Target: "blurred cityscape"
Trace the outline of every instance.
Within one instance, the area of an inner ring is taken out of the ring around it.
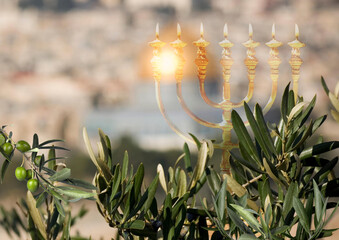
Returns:
[[[300,93],[310,100],[314,93],[318,95],[318,115],[329,113],[328,101],[321,88],[319,76],[323,74],[331,88],[338,80],[339,42],[338,1],[291,1],[277,0],[244,1],[229,0],[169,1],[151,0],[147,1],[129,0],[2,0],[0,10],[0,93],[1,97],[0,110],[2,124],[9,124],[11,130],[25,138],[30,138],[33,132],[41,134],[43,138],[62,138],[72,145],[82,144],[81,129],[85,125],[94,136],[98,127],[104,129],[111,137],[116,138],[124,134],[132,134],[144,147],[174,147],[183,145],[181,139],[171,132],[157,109],[150,66],[152,50],[147,43],[155,38],[155,23],[160,22],[160,36],[163,41],[170,42],[176,38],[175,27],[177,22],[181,23],[183,40],[189,43],[185,51],[187,61],[184,78],[184,96],[190,107],[200,115],[211,121],[219,121],[220,113],[208,108],[198,95],[194,61],[196,49],[190,43],[199,38],[199,23],[204,22],[205,38],[212,43],[208,48],[210,64],[207,71],[208,94],[217,101],[221,92],[221,73],[219,63],[221,49],[217,43],[222,40],[222,31],[225,21],[229,26],[229,39],[236,44],[232,50],[235,63],[232,69],[232,93],[235,100],[243,97],[247,90],[246,70],[243,63],[246,49],[242,45],[248,38],[247,23],[252,23],[254,30],[254,39],[262,44],[257,49],[258,66],[253,102],[265,103],[268,99],[271,88],[267,61],[269,49],[263,44],[271,39],[271,24],[276,23],[277,39],[284,43],[280,50],[283,63],[280,68],[281,75],[279,86],[279,95],[291,78],[289,63],[290,48],[286,43],[294,39],[294,22],[299,24],[301,40],[308,45],[301,50],[304,63],[301,70]],[[179,108],[172,82],[167,82],[162,89],[165,105],[169,115],[185,132],[192,132],[200,136],[214,137],[218,134],[196,124]],[[336,136],[332,127],[337,127],[329,120],[327,134]],[[272,113],[278,112],[272,109]]]
[[[320,75],[324,77],[332,90],[339,79],[339,0],[301,0],[297,1],[279,0],[107,0],[0,0],[0,107],[1,125],[8,125],[16,140],[23,138],[29,141],[35,132],[43,139],[64,138],[70,148],[83,148],[81,129],[86,126],[92,138],[96,137],[98,128],[102,128],[113,140],[125,135],[132,135],[139,145],[148,149],[170,149],[182,146],[183,140],[171,131],[157,108],[150,63],[153,51],[147,44],[155,38],[155,24],[160,23],[160,39],[167,43],[176,39],[176,23],[180,22],[182,29],[182,40],[189,43],[185,50],[186,63],[183,84],[183,95],[189,106],[197,115],[214,122],[221,120],[220,112],[209,108],[199,96],[198,83],[194,61],[196,49],[191,43],[199,38],[200,21],[204,24],[205,39],[212,44],[207,48],[209,61],[206,83],[209,97],[217,101],[221,98],[222,76],[219,61],[222,49],[217,43],[223,40],[223,26],[227,21],[229,29],[229,38],[235,45],[232,49],[232,55],[235,61],[231,71],[232,100],[241,100],[247,92],[247,74],[243,61],[246,56],[246,48],[240,44],[248,40],[248,24],[253,23],[254,39],[262,44],[257,49],[258,64],[254,96],[251,103],[266,104],[271,90],[268,65],[269,49],[264,43],[270,41],[272,23],[276,24],[276,38],[285,44],[279,49],[282,60],[277,100],[268,115],[269,120],[277,121],[280,98],[285,87],[291,79],[291,70],[288,63],[291,50],[287,43],[294,40],[294,23],[299,25],[301,41],[306,43],[306,47],[301,49],[301,56],[304,62],[301,68],[299,94],[310,100],[316,93],[317,101],[315,117],[330,113],[329,101],[321,86]],[[200,137],[218,138],[218,134],[197,124],[181,109],[176,96],[173,75],[165,75],[162,87],[164,103],[169,117],[185,132],[191,132]],[[320,130],[328,140],[338,138],[339,126],[330,118]],[[84,230],[84,234],[95,234],[95,224]],[[164,50],[172,51],[168,43]],[[103,233],[100,228],[97,236]]]

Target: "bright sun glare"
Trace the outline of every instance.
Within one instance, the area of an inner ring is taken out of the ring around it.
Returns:
[[[174,54],[175,53],[169,52],[163,52],[162,55],[161,66],[161,70],[162,74],[169,75],[169,74],[173,74],[175,70],[176,64],[176,58]]]

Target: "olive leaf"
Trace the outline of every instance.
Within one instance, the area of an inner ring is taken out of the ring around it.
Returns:
[[[159,179],[161,187],[163,188],[166,194],[167,194],[168,191],[167,190],[166,180],[165,177],[164,170],[161,164],[158,164],[157,168],[157,172],[159,175]]]
[[[95,165],[100,173],[101,171],[105,177],[106,182],[108,182],[111,180],[112,176],[108,167],[103,160],[99,159],[96,158],[93,151],[89,138],[87,132],[86,128],[83,128],[83,136],[87,150],[92,161]]]
[[[198,158],[196,167],[194,168],[193,175],[191,181],[189,185],[189,189],[191,189],[196,186],[196,185],[198,181],[201,177],[205,170],[206,165],[207,161],[208,148],[206,142],[202,142],[201,146],[198,153]]]
[[[46,239],[47,238],[46,229],[42,219],[42,217],[39,211],[36,207],[36,202],[31,192],[29,191],[27,191],[27,203],[29,212],[34,222],[42,236]]]
[[[67,168],[65,168],[61,170],[56,172],[56,173],[49,178],[52,181],[61,181],[65,180],[71,176],[71,169]]]

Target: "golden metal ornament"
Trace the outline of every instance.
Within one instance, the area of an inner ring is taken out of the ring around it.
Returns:
[[[292,71],[293,89],[294,93],[295,101],[297,101],[298,95],[298,83],[300,76],[300,68],[303,62],[301,58],[300,57],[300,48],[307,46],[303,43],[299,41],[299,29],[297,24],[295,24],[295,35],[296,39],[293,41],[288,43],[289,47],[290,45],[292,49],[291,52],[291,60],[290,58],[289,64],[291,65]]]
[[[169,44],[174,48],[177,61],[175,72],[177,95],[180,103],[187,114],[194,120],[200,124],[207,127],[221,129],[222,131],[222,142],[213,144],[214,147],[222,150],[222,157],[220,165],[221,169],[224,173],[230,174],[230,166],[229,162],[230,156],[230,150],[239,146],[231,141],[231,132],[233,128],[231,120],[231,113],[233,109],[243,106],[244,102],[248,102],[252,98],[254,90],[255,69],[259,61],[255,56],[255,48],[261,44],[254,41],[252,25],[249,25],[249,40],[242,44],[247,48],[247,55],[244,61],[248,74],[248,91],[246,97],[241,101],[237,103],[231,101],[230,81],[231,73],[231,68],[234,62],[230,52],[234,44],[228,40],[228,28],[226,23],[224,27],[224,40],[218,44],[223,48],[220,63],[222,67],[223,79],[223,92],[222,101],[218,103],[213,101],[206,95],[205,88],[205,81],[208,63],[206,47],[211,44],[204,39],[203,25],[200,26],[200,39],[193,42],[197,49],[197,56],[195,62],[198,71],[199,86],[200,94],[204,101],[211,107],[221,109],[222,113],[223,121],[219,123],[211,123],[200,118],[191,111],[187,106],[182,95],[182,87],[183,71],[185,60],[183,57],[183,49],[187,44],[181,40],[181,29],[179,23],[177,26],[177,39]],[[159,40],[159,31],[157,24],[156,39],[148,44],[154,48],[153,57],[151,61],[155,83],[156,97],[160,111],[172,130],[187,141],[193,142],[189,137],[175,126],[169,119],[166,113],[161,99],[160,88],[161,71],[159,67],[161,61],[160,56],[161,48],[166,44]],[[272,40],[266,43],[270,50],[268,62],[270,69],[270,76],[272,83],[272,88],[270,97],[263,110],[264,114],[268,112],[276,99],[279,74],[279,66],[281,63],[278,48],[283,44],[275,39],[275,26],[273,23],[272,30]],[[298,84],[300,69],[302,62],[300,55],[300,48],[306,45],[298,40],[299,30],[296,24],[296,39],[288,44],[292,47],[292,55],[289,62],[292,68],[293,88],[297,97],[298,91]],[[246,127],[249,122],[245,122]]]

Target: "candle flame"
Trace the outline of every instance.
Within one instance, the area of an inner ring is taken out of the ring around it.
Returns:
[[[227,23],[225,23],[223,31],[224,37],[227,38],[228,36],[228,28]]]
[[[272,37],[274,40],[275,36],[275,25],[273,22],[272,29]]]
[[[295,36],[298,40],[299,34],[299,29],[297,24],[295,24]]]
[[[181,34],[181,28],[178,22],[177,27],[177,36],[180,40]]]
[[[249,37],[252,38],[253,36],[253,29],[251,24],[249,24]]]
[[[159,23],[157,23],[156,26],[156,39],[159,39]]]
[[[200,35],[202,39],[204,36],[203,24],[201,21],[200,30]]]

